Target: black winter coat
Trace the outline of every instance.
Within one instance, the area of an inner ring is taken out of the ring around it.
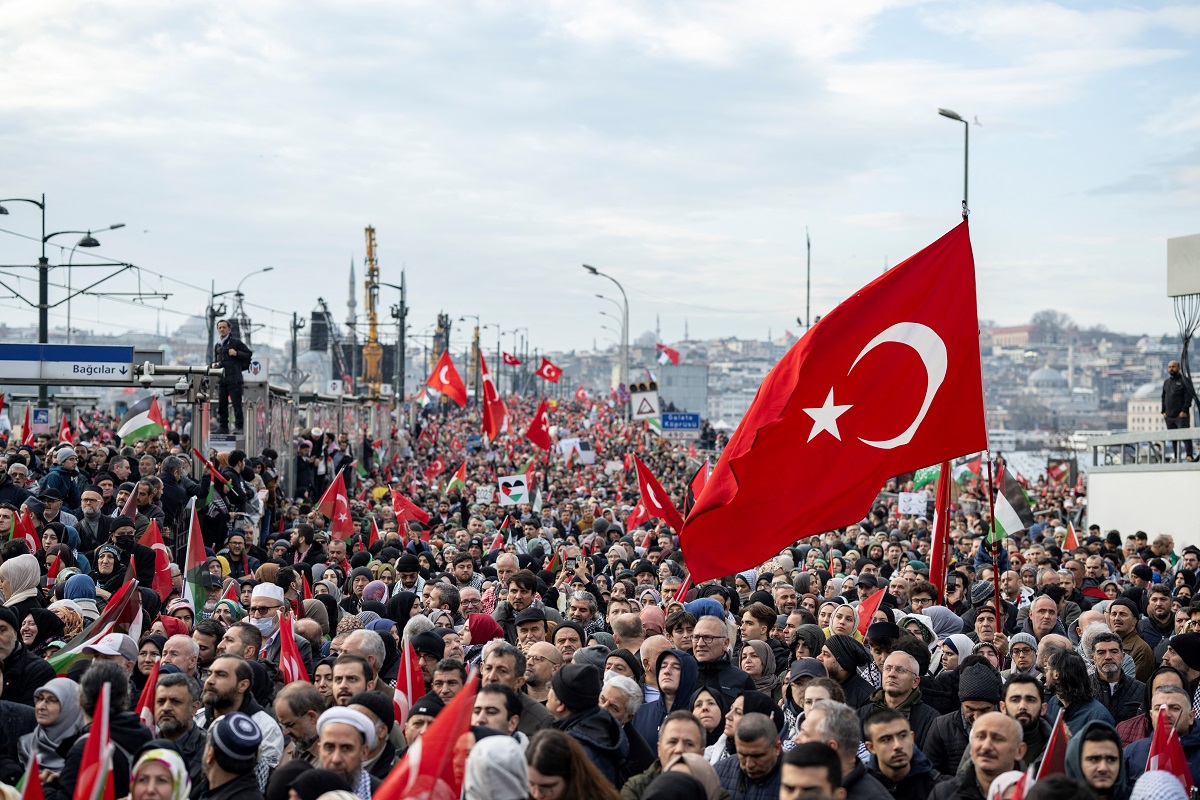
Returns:
[[[960,710],[953,713],[939,717],[932,724],[924,744],[921,749],[928,759],[933,770],[945,775],[956,775],[961,761],[968,748],[969,742],[966,723]]]

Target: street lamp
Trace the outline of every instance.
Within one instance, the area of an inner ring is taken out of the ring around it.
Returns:
[[[48,344],[49,285],[48,278],[49,265],[46,255],[46,245],[50,238],[58,235],[71,233],[84,234],[84,238],[79,241],[76,246],[91,247],[99,246],[99,242],[91,235],[92,231],[60,231],[46,235],[46,202],[44,192],[39,200],[28,198],[10,198],[0,199],[0,203],[21,202],[37,206],[40,212],[41,222],[41,251],[36,267],[38,271],[38,344]],[[38,389],[38,408],[48,408],[48,387],[42,384]],[[0,215],[6,215],[10,213],[6,207],[0,204]],[[123,224],[117,224],[101,230],[109,230],[123,227]]]
[[[969,215],[968,200],[969,145],[969,130],[970,126],[969,122],[957,113],[949,109],[939,108],[938,113],[942,116],[957,122],[961,122],[964,126],[964,185],[962,205],[962,216],[965,221]]]
[[[399,424],[399,410],[405,399],[406,362],[405,339],[406,320],[407,314],[405,273],[401,271],[401,285],[380,282],[380,286],[396,289],[400,292],[400,301],[398,305],[391,306],[391,317],[397,321],[398,331],[398,339],[397,348],[394,358],[394,374],[393,393],[394,407],[397,411],[397,419]]]
[[[83,232],[85,235],[71,249],[68,260],[67,295],[66,308],[67,326],[67,343],[71,342],[72,329],[71,324],[71,302],[73,295],[72,291],[73,257],[76,249],[80,247],[89,248],[99,247],[101,243],[92,236],[92,232],[101,232],[119,229],[125,227],[125,223],[117,223],[107,227]],[[45,236],[46,240],[61,234],[82,233],[78,231],[61,231]]]
[[[621,283],[611,276],[590,265],[582,264],[583,268],[593,275],[604,277],[616,285],[622,296],[623,302],[623,321],[621,335],[621,348],[622,352],[621,363],[621,383],[628,390],[629,332],[629,309],[627,296]],[[626,411],[628,417],[628,406]]]

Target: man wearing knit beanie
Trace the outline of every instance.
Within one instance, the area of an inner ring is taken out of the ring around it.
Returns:
[[[1189,687],[1194,686],[1200,677],[1200,633],[1187,633],[1174,636],[1170,639],[1164,657],[1164,663],[1177,669],[1186,676]]]
[[[943,774],[952,775],[956,773],[962,758],[969,745],[968,732],[976,719],[984,714],[997,709],[1001,697],[1000,693],[1002,684],[1000,674],[987,663],[970,663],[959,670],[959,710],[940,717],[933,722],[921,750],[930,760],[934,769]]]
[[[245,797],[261,797],[258,781],[255,775],[255,768],[262,737],[258,727],[247,715],[238,710],[221,717],[211,725],[203,757],[204,772],[207,783],[206,791],[202,791],[203,796],[215,800],[232,800]]]
[[[818,658],[823,663],[830,677],[841,685],[845,694],[845,704],[856,710],[870,702],[873,687],[858,674],[858,669],[868,664],[870,657],[864,647],[850,636],[843,634],[835,634],[825,641]]]
[[[622,727],[608,710],[598,707],[601,684],[601,673],[589,664],[566,664],[553,675],[546,706],[555,719],[553,727],[570,735],[578,741],[594,764],[613,785],[619,785],[623,776],[622,763],[629,753],[629,743]]]
[[[1006,682],[1011,676],[1019,674],[1029,675],[1036,678],[1040,673],[1035,667],[1036,653],[1038,646],[1037,640],[1030,634],[1022,631],[1015,634],[1009,639],[1009,654],[1012,659],[1012,667],[1001,674]]]

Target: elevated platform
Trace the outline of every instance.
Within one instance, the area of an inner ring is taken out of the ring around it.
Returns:
[[[1150,535],[1169,534],[1175,537],[1175,553],[1188,544],[1200,545],[1200,462],[1186,461],[1185,441],[1200,438],[1200,429],[1121,434],[1096,438],[1088,442],[1091,454],[1087,468],[1087,524],[1098,524],[1104,532],[1115,528],[1124,536],[1141,529]],[[1194,445],[1194,452],[1200,456],[1200,445]]]

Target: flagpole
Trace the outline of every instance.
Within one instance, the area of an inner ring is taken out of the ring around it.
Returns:
[[[999,562],[999,544],[996,534],[995,505],[994,506],[995,488],[993,477],[993,467],[989,449],[985,451],[988,464],[989,507],[992,547],[994,601],[996,613],[997,631],[1003,632],[1006,619],[1001,613],[1001,605],[1000,588],[1001,576]]]

